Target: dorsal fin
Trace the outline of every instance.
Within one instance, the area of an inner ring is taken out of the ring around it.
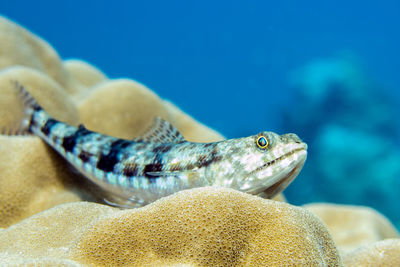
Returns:
[[[135,139],[135,141],[141,141],[157,143],[181,143],[186,141],[179,131],[168,122],[159,117],[155,117],[154,121],[152,125],[147,132],[141,136]]]

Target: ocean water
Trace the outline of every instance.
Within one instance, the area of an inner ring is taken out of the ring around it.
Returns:
[[[376,1],[260,1],[119,1],[115,4],[108,1],[17,1],[2,1],[0,13],[29,29],[53,45],[63,59],[78,58],[95,65],[111,78],[131,78],[143,83],[163,97],[172,101],[188,113],[230,138],[244,136],[267,130],[296,133],[309,144],[309,158],[303,171],[286,192],[289,203],[300,204],[315,201],[324,201],[372,206],[387,215],[396,225],[400,227],[400,143],[399,126],[400,80],[400,2],[396,0]]]

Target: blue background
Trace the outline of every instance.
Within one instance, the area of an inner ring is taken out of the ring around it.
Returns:
[[[315,58],[332,56],[341,51],[350,51],[356,54],[376,80],[393,90],[400,89],[400,15],[400,2],[396,0],[378,1],[295,1],[118,1],[116,5],[108,1],[17,1],[1,3],[0,12],[42,37],[55,47],[62,58],[80,58],[95,65],[111,78],[126,77],[135,79],[145,84],[162,96],[171,100],[194,117],[221,132],[229,138],[252,134],[265,129],[279,130],[279,118],[274,115],[281,106],[286,104],[291,94],[286,84],[290,72]]]
[[[368,78],[379,86],[395,103],[399,103],[400,93],[400,0],[374,1],[323,1],[319,0],[299,1],[150,1],[47,1],[3,1],[0,7],[0,13],[40,36],[50,43],[63,59],[79,58],[96,66],[111,78],[127,77],[140,81],[163,97],[172,101],[186,112],[230,138],[251,135],[264,130],[270,130],[282,133],[294,131],[293,124],[285,123],[282,111],[290,113],[297,100],[295,90],[290,84],[291,73],[315,60],[334,57],[340,54],[351,54],[359,63]],[[337,196],[333,199],[313,199],[313,192],[302,193],[307,184],[293,184],[287,192],[290,201],[297,204],[315,200],[323,200],[337,202],[349,202]],[[343,196],[353,192],[346,192],[346,180],[338,181],[335,190],[343,190]],[[356,203],[374,206],[374,202],[360,200]],[[387,215],[391,216],[389,211],[379,208]],[[310,181],[318,184],[317,176]],[[394,219],[400,222],[400,214]],[[311,114],[296,114],[305,117]]]

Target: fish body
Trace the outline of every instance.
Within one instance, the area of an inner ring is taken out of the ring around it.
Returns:
[[[38,136],[59,153],[73,166],[86,177],[101,187],[107,194],[107,203],[122,207],[129,207],[140,206],[154,201],[160,198],[184,189],[205,186],[223,186],[254,194],[262,193],[270,198],[280,192],[290,184],[300,171],[306,159],[307,151],[307,146],[294,134],[279,135],[272,132],[264,132],[248,137],[233,139],[211,143],[197,143],[186,141],[178,131],[170,124],[160,118],[155,119],[154,125],[147,133],[140,137],[132,140],[121,139],[91,131],[82,126],[76,127],[54,119],[48,114],[22,86],[18,86],[18,90],[25,106],[26,117],[21,125],[21,132],[27,132]]]

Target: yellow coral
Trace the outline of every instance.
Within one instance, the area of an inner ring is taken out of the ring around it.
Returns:
[[[306,208],[316,215],[321,218],[330,230],[334,239],[343,255],[361,246],[381,240],[391,238],[399,237],[399,234],[393,225],[383,215],[372,209],[367,207],[346,205],[339,205],[323,203],[316,203],[305,205]]]
[[[86,264],[103,265],[133,265],[138,266],[162,264],[185,264],[197,266],[228,266],[241,265],[254,266],[315,265],[323,263],[334,267],[340,263],[336,249],[326,228],[318,219],[304,209],[295,207],[284,203],[266,200],[225,188],[204,187],[181,192],[160,200],[139,210],[122,212],[116,216],[98,221],[81,237],[73,251],[74,259]]]
[[[60,86],[67,87],[69,80],[69,75],[63,67],[59,56],[53,48],[43,40],[24,29],[18,25],[5,18],[0,16],[0,69],[4,69],[8,67],[19,65],[38,70],[39,72],[46,73],[49,77],[51,79],[58,83]]]
[[[400,266],[400,239],[388,239],[382,241],[376,242],[360,248],[344,256],[344,261],[345,265],[350,267],[355,266],[393,266]]]
[[[75,126],[78,122],[78,113],[73,101],[60,85],[42,73],[36,70],[24,67],[16,66],[18,67],[10,67],[0,71],[0,93],[2,97],[0,99],[0,126],[2,129],[7,128],[15,128],[23,117],[23,111],[20,99],[19,100],[15,92],[15,80],[24,85],[27,89],[50,114],[57,119],[64,121]]]
[[[59,263],[73,263],[75,267],[78,262],[74,262],[69,259],[69,250],[81,232],[84,232],[90,224],[97,219],[103,216],[117,212],[117,209],[102,205],[91,203],[80,202],[60,205],[33,216],[9,228],[0,231],[0,265],[7,265],[11,263],[17,263],[24,266],[28,264],[34,265],[47,266],[62,265]]]
[[[91,203],[74,203],[61,205],[31,217],[11,227],[0,232],[0,256],[9,262],[18,257],[20,261],[41,263],[52,260],[67,261],[75,264],[111,266],[122,265],[140,266],[171,265],[210,266],[223,266],[244,265],[249,266],[316,265],[339,266],[340,260],[336,248],[328,231],[321,221],[305,209],[270,200],[266,200],[230,189],[223,188],[205,187],[180,192],[139,209],[122,211],[102,205]]]
[[[88,88],[96,85],[102,82],[107,80],[107,77],[100,71],[87,63],[83,61],[78,60],[74,59],[76,60],[65,60],[63,63],[64,68],[66,69],[75,80],[75,81]]]
[[[151,121],[154,116],[160,116],[169,121],[173,119],[169,117],[161,99],[155,94],[142,85],[134,81],[121,79],[105,82],[96,87],[79,105],[79,111],[82,122],[88,128],[104,134],[115,136],[120,138],[131,139],[142,133],[146,128],[150,126]]]

